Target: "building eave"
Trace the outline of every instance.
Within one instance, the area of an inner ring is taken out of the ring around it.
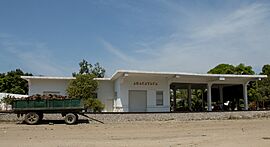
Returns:
[[[210,77],[217,78],[240,78],[251,80],[257,80],[265,78],[267,78],[267,75],[242,75],[224,74],[206,74],[194,73],[176,72],[163,72],[147,71],[129,70],[118,70],[110,77],[112,78],[95,78],[95,80],[100,81],[106,81],[115,80],[123,76],[128,76],[128,74],[132,74],[150,76],[155,76],[174,77],[180,76],[187,77],[185,76],[198,77],[207,77],[212,78]],[[43,76],[22,76],[20,77],[27,80],[34,79],[39,79],[58,80],[72,80],[76,78],[74,77],[61,77]]]
[[[267,75],[243,75],[225,74],[206,74],[194,73],[176,72],[164,72],[146,71],[128,70],[118,70],[112,75],[111,79],[114,80],[122,76],[124,76],[124,74],[128,75],[129,74],[137,74],[154,75],[172,76],[187,76],[204,77],[213,77],[220,78],[218,77],[231,78],[241,78],[254,79],[267,78]]]
[[[59,77],[45,76],[22,76],[20,77],[26,80],[35,79],[41,79],[56,80],[72,80],[76,78],[74,77]]]
[[[94,80],[101,81],[110,81],[112,79],[110,78],[94,78]]]

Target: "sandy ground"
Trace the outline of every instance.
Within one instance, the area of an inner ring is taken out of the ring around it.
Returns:
[[[46,124],[31,126],[23,124],[7,123],[0,123],[0,147],[31,147],[29,146],[38,147],[77,147],[100,146],[104,147],[121,146],[134,146],[138,147],[143,146],[159,146],[163,147],[172,146],[203,146],[207,147],[214,146],[220,146],[225,147],[232,146],[258,147],[262,146],[266,147],[270,147],[270,119],[254,119],[250,120],[219,120],[197,121],[178,121],[134,122],[118,124],[93,124],[79,123],[81,124],[71,126],[60,123],[52,125]]]

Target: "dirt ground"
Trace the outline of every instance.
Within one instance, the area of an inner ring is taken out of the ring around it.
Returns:
[[[81,124],[71,126],[60,123],[52,125],[46,124],[31,126],[23,124],[7,123],[0,123],[0,147],[11,147],[15,146],[22,147],[73,147],[90,147],[100,146],[104,147],[121,146],[134,146],[138,147],[143,146],[159,146],[163,147],[188,146],[206,146],[204,147],[217,146],[225,147],[232,146],[259,147],[261,146],[270,147],[270,119],[253,119],[251,120],[224,120],[190,121],[158,121],[152,122],[148,121],[144,122],[135,122],[116,124],[93,124],[79,123]]]

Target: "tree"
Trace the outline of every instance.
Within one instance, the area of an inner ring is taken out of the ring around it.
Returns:
[[[240,64],[236,66],[235,66],[228,64],[220,64],[215,67],[212,69],[208,71],[208,73],[213,74],[229,74],[246,75],[252,75],[256,73],[253,71],[251,66],[244,66],[246,65],[242,63]]]
[[[79,73],[74,72],[74,73],[71,74],[75,77],[78,74],[93,74],[98,78],[103,78],[105,75],[106,70],[101,66],[100,65],[98,62],[94,64],[94,66],[87,61],[83,59],[79,64],[80,68]]]
[[[263,66],[261,74],[266,75],[268,75],[269,77],[270,73],[270,64],[267,64]]]
[[[89,74],[90,72],[90,68],[91,70],[92,66],[90,63],[89,65],[87,61],[83,59],[79,64],[80,68],[79,73],[82,74]]]
[[[254,75],[255,73],[252,69],[252,67],[250,66],[246,66],[242,63],[240,64],[239,65],[235,67],[235,71],[234,74],[245,75]]]
[[[98,86],[98,84],[96,80],[93,79],[96,77],[94,74],[77,74],[75,79],[70,82],[67,88],[67,92],[69,97],[74,98],[80,98],[84,99],[84,103],[85,107],[90,109],[93,111],[101,111],[104,109],[104,105],[97,99],[97,94],[96,94]]]
[[[0,92],[10,93],[19,94],[27,94],[28,92],[28,82],[20,77],[23,76],[32,76],[32,74],[30,73],[24,73],[22,70],[18,69],[14,70],[16,71],[12,71],[5,73],[0,74]]]
[[[264,109],[264,104],[267,100],[269,103],[270,99],[270,65],[268,64],[267,64],[263,66],[262,71],[260,74],[267,75],[268,77],[263,79],[260,81],[256,82],[257,86],[257,93],[259,96],[257,100],[260,104],[261,102],[261,105]]]
[[[227,64],[220,64],[218,65],[212,69],[208,71],[208,73],[213,74],[234,74],[235,70],[235,67],[233,65]]]
[[[97,81],[94,80],[95,76],[96,75],[90,74],[78,74],[76,77],[76,79],[71,81],[68,86],[67,91],[69,97],[74,98],[81,98],[85,99],[90,98],[95,98],[96,92],[98,85]]]
[[[102,68],[98,62],[95,64],[94,63],[94,67],[91,69],[91,73],[93,73],[95,75],[97,76],[95,77],[102,78],[105,76],[105,69],[103,67]]]

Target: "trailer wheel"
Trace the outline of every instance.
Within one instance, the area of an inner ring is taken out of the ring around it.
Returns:
[[[42,121],[44,117],[44,114],[42,113],[37,114],[39,115],[39,121]]]
[[[77,114],[69,113],[67,115],[66,113],[65,120],[66,124],[71,125],[71,124],[75,124],[77,121]]]
[[[33,112],[30,112],[26,114],[25,117],[24,121],[28,124],[30,125],[37,124],[40,118],[40,117],[37,113]]]
[[[76,122],[77,122],[79,118],[78,114],[75,114],[76,118]]]

